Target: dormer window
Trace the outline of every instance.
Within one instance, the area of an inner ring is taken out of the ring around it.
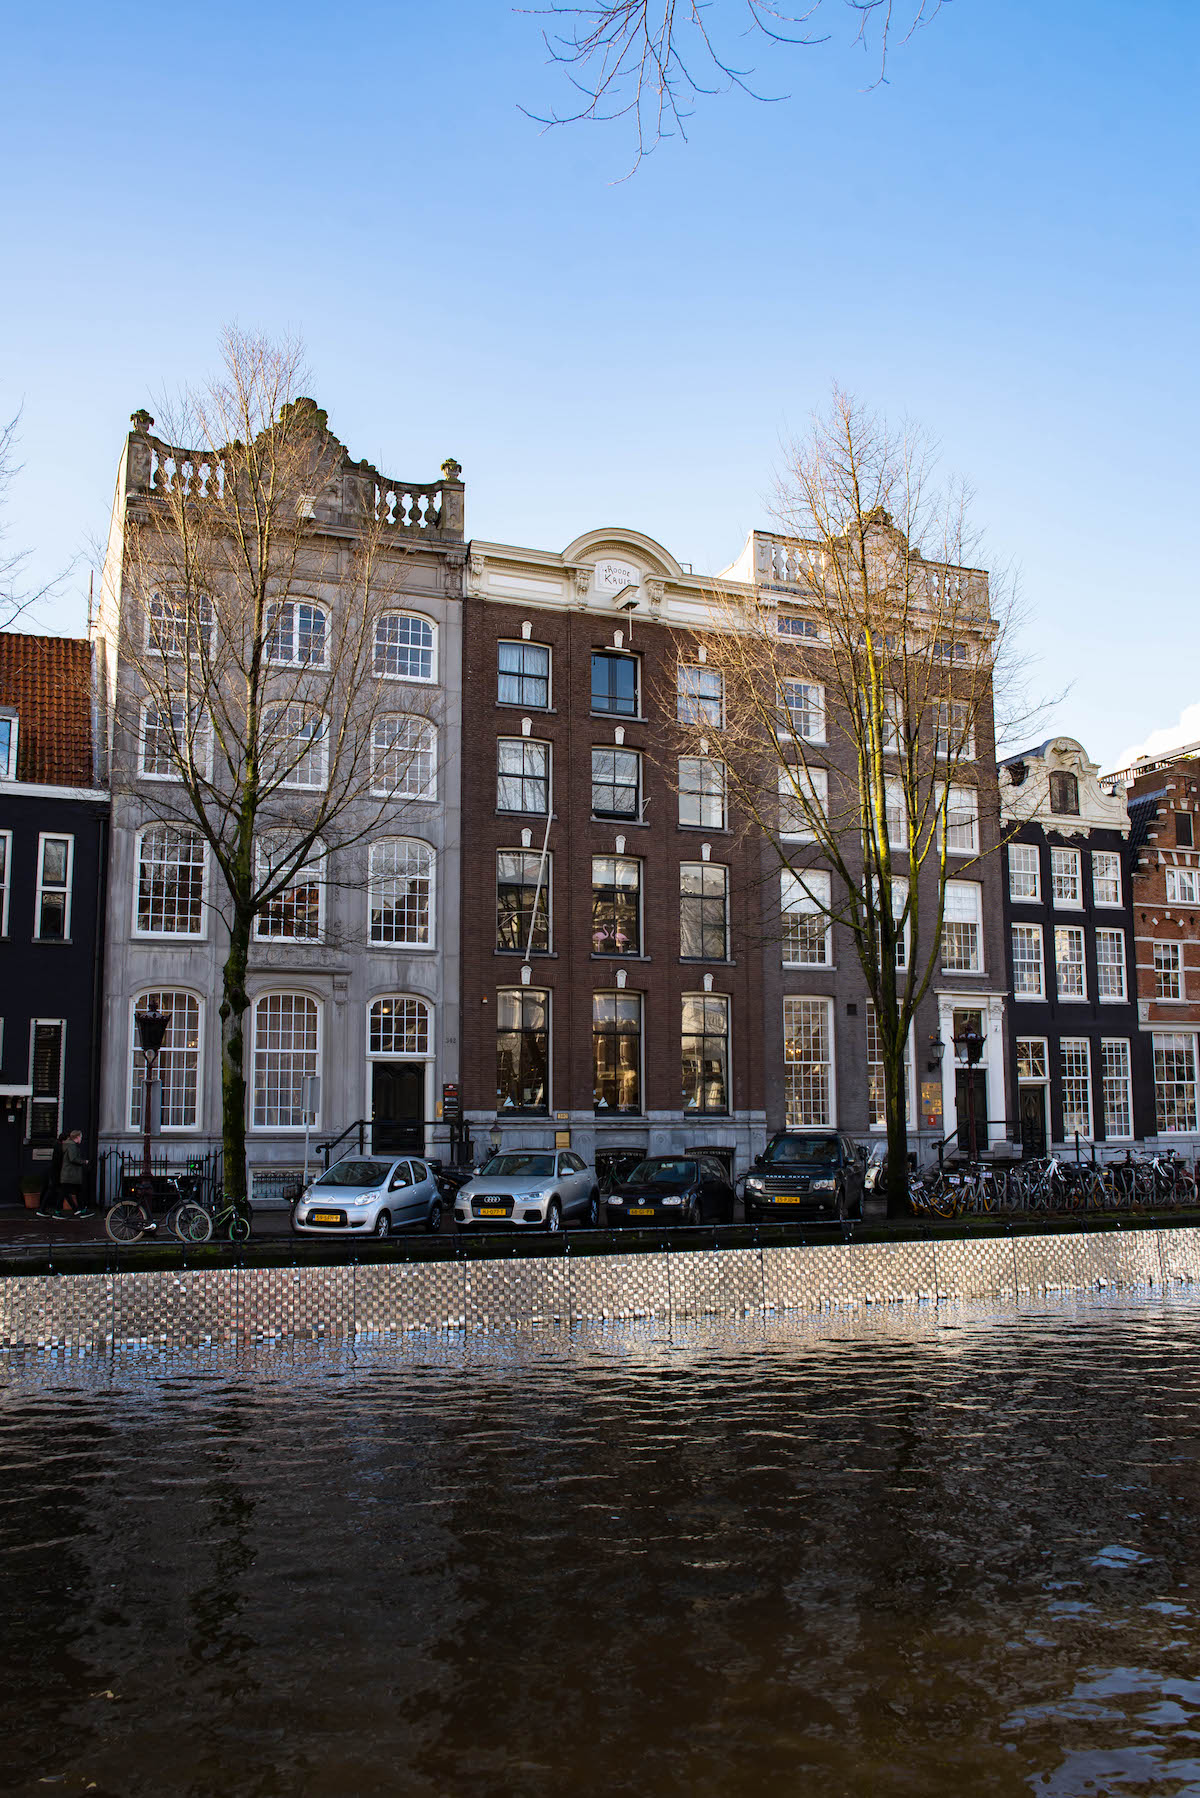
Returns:
[[[1193,820],[1190,812],[1175,812],[1175,824],[1176,846],[1193,848]]]
[[[1049,777],[1050,810],[1053,814],[1079,816],[1079,807],[1078,780],[1074,774],[1062,772],[1052,772]]]
[[[17,714],[9,709],[0,709],[0,779],[16,779],[18,733],[19,725]]]

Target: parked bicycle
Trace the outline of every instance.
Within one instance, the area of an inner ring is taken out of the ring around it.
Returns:
[[[152,1176],[148,1195],[141,1190],[141,1181],[106,1211],[104,1220],[106,1233],[113,1242],[123,1244],[134,1243],[150,1233],[171,1236],[182,1242],[205,1241],[212,1232],[212,1220],[201,1199],[201,1182],[187,1176]]]

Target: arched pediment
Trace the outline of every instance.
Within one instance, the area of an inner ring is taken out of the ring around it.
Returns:
[[[562,551],[563,562],[575,565],[595,561],[604,557],[624,558],[638,564],[643,573],[659,578],[675,580],[683,577],[684,571],[679,563],[664,546],[642,533],[624,527],[604,527],[583,533]]]

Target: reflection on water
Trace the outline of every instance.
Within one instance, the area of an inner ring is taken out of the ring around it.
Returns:
[[[1195,1651],[1200,1300],[1182,1298],[734,1326],[617,1328],[517,1338],[413,1339],[397,1350],[15,1363],[0,1401],[0,1548],[5,1613],[0,1790],[108,1795],[409,1795],[820,1794],[1200,1794],[1200,1672]]]

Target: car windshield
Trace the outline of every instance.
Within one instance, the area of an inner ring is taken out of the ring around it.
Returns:
[[[820,1136],[784,1135],[771,1142],[764,1151],[764,1162],[768,1165],[806,1163],[822,1165],[837,1165],[839,1161],[839,1144],[836,1136]]]
[[[692,1184],[695,1178],[695,1163],[689,1160],[673,1159],[647,1159],[638,1164],[627,1177],[627,1184],[638,1186],[650,1186],[674,1189]]]
[[[514,1153],[492,1156],[482,1170],[483,1176],[511,1178],[522,1177],[553,1177],[555,1172],[555,1162],[553,1154]]]
[[[314,1183],[322,1187],[359,1187],[366,1188],[378,1186],[386,1179],[392,1166],[391,1162],[354,1159],[336,1163]]]

